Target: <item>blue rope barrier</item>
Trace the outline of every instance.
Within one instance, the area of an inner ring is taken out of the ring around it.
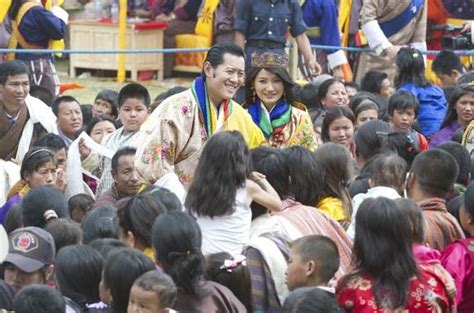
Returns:
[[[181,53],[204,52],[208,51],[210,48],[182,48],[178,49],[174,48],[175,49],[138,49],[134,50],[128,49],[122,50],[118,49],[104,50],[77,50],[66,49],[62,50],[40,49],[0,49],[0,54],[14,53],[23,54],[27,53],[30,54],[55,54],[59,53],[66,54],[154,54],[159,53],[168,54]],[[312,48],[324,50],[342,50],[352,52],[373,52],[374,50],[369,48],[353,47],[323,46],[324,45],[311,45]],[[470,56],[474,55],[474,50],[459,50],[454,52],[459,55]],[[440,51],[430,50],[422,51],[423,54],[430,55],[436,55],[440,53]]]

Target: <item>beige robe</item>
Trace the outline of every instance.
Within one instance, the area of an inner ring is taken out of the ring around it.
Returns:
[[[361,17],[360,21],[362,25],[375,20],[381,23],[392,19],[404,12],[412,0],[364,0],[361,10]],[[426,35],[427,13],[428,9],[426,0],[425,4],[415,17],[404,27],[397,33],[387,39],[394,45],[405,45],[409,46],[415,43],[421,43],[426,41]],[[356,74],[356,82],[360,83],[365,74],[370,71],[379,71],[387,73],[392,82],[396,73],[395,60],[391,59],[383,54],[379,57],[374,53],[361,53]]]

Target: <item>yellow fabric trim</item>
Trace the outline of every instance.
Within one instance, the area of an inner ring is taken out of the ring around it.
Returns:
[[[0,23],[2,23],[5,17],[12,2],[12,0],[0,0]]]
[[[328,214],[336,220],[339,221],[343,221],[345,220],[343,203],[340,199],[333,197],[326,197],[322,199],[319,202],[316,207],[322,211]]]
[[[225,123],[225,130],[237,130],[241,132],[247,144],[250,149],[258,147],[267,141],[266,140],[262,132],[258,127],[253,121],[248,113],[238,104],[234,102],[232,105],[232,112],[228,118]]]
[[[320,27],[309,27],[306,32],[306,35],[309,37],[319,37],[321,36]]]
[[[350,25],[352,0],[343,0],[340,2],[338,22],[341,34],[341,42],[342,46],[346,46],[348,45],[349,35],[349,29]]]
[[[18,25],[21,23],[22,19],[27,12],[27,11],[36,6],[39,6],[40,4],[32,2],[25,2],[20,8],[16,17],[16,18],[12,23],[12,34],[9,40],[8,47],[10,49],[17,49],[18,42],[23,48],[30,49],[40,49],[41,47],[34,45],[30,44],[25,40],[21,34],[18,29]],[[9,53],[6,57],[7,60],[11,60],[15,59],[15,53]]]
[[[195,28],[195,33],[202,36],[206,37],[208,41],[208,46],[211,46],[213,41],[214,16],[214,12],[219,4],[219,0],[205,0],[204,6],[198,19]]]
[[[154,253],[152,249],[153,248],[145,248],[145,250],[143,251],[146,256],[150,258],[153,262],[155,262],[155,258]]]
[[[22,198],[31,190],[30,186],[27,184],[20,190],[19,194]]]

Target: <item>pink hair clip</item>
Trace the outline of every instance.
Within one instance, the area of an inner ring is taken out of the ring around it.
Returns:
[[[243,255],[236,255],[231,259],[227,259],[225,260],[223,265],[219,267],[221,268],[219,269],[224,269],[228,272],[233,272],[231,271],[239,266],[239,265],[246,266],[246,257]]]

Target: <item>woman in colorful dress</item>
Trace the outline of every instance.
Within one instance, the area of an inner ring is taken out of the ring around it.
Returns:
[[[294,83],[287,70],[288,62],[288,56],[270,53],[266,52],[261,54],[257,53],[252,54],[252,67],[247,79],[246,86],[246,106],[254,122],[262,131],[271,146],[281,148],[297,145],[303,146],[313,151],[318,146],[318,141],[314,132],[311,119],[304,105],[295,101],[293,91]]]

